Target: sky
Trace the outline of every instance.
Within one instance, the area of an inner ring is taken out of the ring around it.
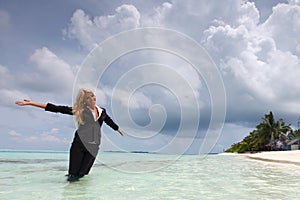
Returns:
[[[262,119],[264,115],[272,111],[276,119],[282,118],[296,130],[300,113],[300,85],[297,80],[300,75],[300,0],[253,0],[249,1],[235,0],[220,1],[216,0],[156,1],[116,0],[107,1],[101,0],[51,0],[0,0],[0,108],[1,112],[0,131],[0,149],[31,150],[55,150],[68,151],[76,128],[72,116],[46,112],[42,109],[30,107],[19,107],[13,103],[18,100],[29,99],[39,102],[71,106],[78,81],[83,79],[95,92],[99,106],[105,107],[110,115],[125,133],[124,138],[103,124],[101,151],[150,151],[164,153],[181,153],[196,154],[204,152],[216,153],[221,152],[232,144],[240,141],[251,132]],[[143,48],[120,55],[117,53],[138,43],[139,39],[134,33],[146,34],[149,27],[171,35],[153,37],[150,43],[156,48]],[[99,75],[98,71],[105,68],[101,65],[107,56],[116,54],[116,58],[107,65],[103,73]],[[191,50],[190,42],[196,45],[200,53],[195,56]],[[209,59],[209,65],[199,66],[191,61],[198,62]],[[96,62],[98,67],[89,69],[88,61]],[[96,70],[98,73],[84,74],[85,70]],[[160,45],[168,45],[166,49],[161,49]],[[109,50],[105,49],[103,45],[109,45]],[[217,84],[221,90],[215,92]],[[181,37],[187,39],[182,44]],[[178,54],[174,49],[178,49],[182,55]],[[92,59],[93,51],[96,56]],[[123,35],[126,39],[121,41]]]

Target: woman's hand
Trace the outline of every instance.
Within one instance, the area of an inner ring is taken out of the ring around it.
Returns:
[[[117,130],[118,132],[121,136],[124,136],[123,132],[119,129]]]
[[[31,105],[32,105],[33,102],[30,100],[25,100],[21,101],[17,101],[14,103],[20,106]]]
[[[46,104],[36,102],[29,100],[25,100],[21,101],[17,101],[14,103],[20,106],[23,106],[28,105],[41,108],[44,109],[46,108]]]

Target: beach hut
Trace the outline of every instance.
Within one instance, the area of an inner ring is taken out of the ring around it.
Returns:
[[[292,140],[289,142],[288,141],[288,146],[290,150],[299,150],[300,148],[300,138]]]

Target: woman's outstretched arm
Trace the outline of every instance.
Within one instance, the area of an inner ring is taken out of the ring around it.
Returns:
[[[29,100],[26,100],[22,101],[17,101],[14,103],[20,106],[24,106],[28,105],[41,108],[44,109],[46,108],[46,104],[36,102]]]
[[[20,106],[24,106],[28,105],[40,108],[45,109],[45,111],[54,112],[58,112],[64,114],[73,115],[72,111],[72,107],[66,106],[55,105],[51,103],[43,104],[45,103],[40,103],[29,100],[26,100],[22,101],[16,101],[15,103]]]

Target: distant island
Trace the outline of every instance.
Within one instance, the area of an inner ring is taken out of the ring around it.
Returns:
[[[265,115],[262,119],[263,121],[257,125],[255,130],[254,130],[240,142],[234,144],[228,149],[224,152],[238,153],[255,152],[265,151],[269,151],[288,150],[299,149],[300,145],[300,130],[294,130],[291,128],[291,124],[286,124],[281,117],[277,122],[274,118],[272,111],[271,113]]]
[[[107,150],[109,151],[105,151],[103,152],[117,153],[145,153],[143,154],[148,153],[156,153],[154,152],[142,151],[134,150],[136,151],[131,151],[127,152],[129,151],[125,151],[111,150]]]

